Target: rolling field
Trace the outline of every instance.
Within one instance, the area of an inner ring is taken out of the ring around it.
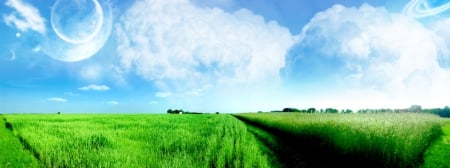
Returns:
[[[243,123],[228,115],[6,115],[7,121],[13,125],[13,133],[23,140],[25,147],[35,155],[41,167],[271,167],[268,157],[261,151],[255,138],[246,131],[246,127]]]
[[[0,140],[0,167],[331,167],[341,166],[354,167],[449,167],[448,159],[450,155],[450,129],[449,120],[445,120],[434,115],[406,113],[398,114],[314,114],[292,113],[256,113],[251,114],[221,115],[113,115],[78,114],[70,115],[43,114],[29,115],[0,115]]]
[[[442,119],[434,115],[405,113],[403,114],[313,114],[291,113],[263,113],[259,114],[241,114],[235,115],[240,119],[249,123],[276,133],[276,136],[284,136],[284,139],[293,139],[293,142],[286,142],[295,150],[302,150],[308,153],[300,153],[298,157],[307,157],[311,160],[318,162],[330,162],[328,164],[379,167],[417,167],[422,164],[423,154],[433,141],[435,139],[441,135]],[[314,163],[294,163],[295,166],[307,165],[307,167],[316,166],[321,167]],[[298,143],[309,144],[307,145],[302,145]]]

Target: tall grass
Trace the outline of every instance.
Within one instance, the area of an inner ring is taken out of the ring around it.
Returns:
[[[427,150],[424,155],[424,160],[425,164],[421,167],[427,168],[444,167],[450,167],[450,161],[449,163],[450,153],[450,119],[447,119],[446,125],[443,128],[443,135],[430,146]]]
[[[39,156],[41,166],[48,167],[270,167],[269,156],[265,155],[258,146],[257,140],[247,131],[245,125],[241,122],[228,115],[6,115],[7,119],[12,123],[14,135],[24,139]]]
[[[23,149],[23,147],[19,140],[12,133],[10,129],[12,129],[11,125],[0,114],[0,167],[6,168],[9,167],[19,168],[34,167],[38,166],[38,163],[31,153]]]
[[[442,120],[437,116],[425,114],[414,114],[410,113],[402,114],[312,114],[290,113],[263,113],[261,114],[239,114],[238,117],[258,124],[270,129],[274,129],[300,137],[314,137],[340,152],[342,155],[363,157],[372,160],[377,160],[387,167],[414,167],[420,165],[422,161],[422,155],[432,141],[442,133],[441,128]]]

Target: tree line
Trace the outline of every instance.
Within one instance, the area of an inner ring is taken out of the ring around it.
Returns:
[[[168,109],[167,112],[167,114],[203,114],[205,113],[194,112],[184,111],[181,109],[177,109],[171,110],[173,109]],[[215,113],[218,114],[218,112]]]
[[[381,108],[379,109],[361,109],[354,112],[350,109],[344,109],[340,110],[333,108],[318,109],[314,108],[300,109],[289,107],[282,110],[276,110],[270,112],[289,112],[310,113],[393,113],[408,112],[425,113],[429,113],[438,115],[442,117],[450,117],[450,107],[448,106],[443,107],[445,108],[438,108],[424,109],[419,105],[413,105],[408,108],[400,109]]]

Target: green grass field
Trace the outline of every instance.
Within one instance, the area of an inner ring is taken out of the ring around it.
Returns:
[[[442,119],[436,116],[427,114],[414,114],[410,113],[402,114],[313,114],[291,113],[262,113],[260,114],[239,114],[237,116],[245,121],[270,130],[273,132],[279,132],[292,135],[288,138],[299,138],[295,141],[309,144],[309,146],[297,146],[298,150],[309,150],[308,152],[313,153],[321,147],[323,151],[315,157],[329,157],[328,161],[336,157],[334,156],[327,156],[322,153],[329,153],[334,151],[333,155],[345,156],[333,161],[344,161],[345,157],[362,159],[369,161],[372,165],[378,163],[375,167],[381,166],[392,167],[419,167],[422,163],[422,155],[434,140],[441,135]],[[349,159],[343,165],[348,164],[352,164],[353,160]],[[313,145],[313,149],[305,149]],[[315,147],[312,143],[318,143]]]
[[[13,133],[17,136],[24,139],[26,144],[34,152],[42,167],[271,167],[268,157],[261,151],[255,138],[246,131],[246,127],[243,123],[228,115],[6,115],[7,121],[13,124]]]
[[[37,162],[29,151],[25,150],[19,140],[19,139],[15,138],[12,133],[9,129],[4,126],[6,126],[5,121],[2,115],[0,115],[0,125],[1,123],[0,130],[0,167],[12,167],[16,168],[24,167],[22,168],[29,167],[35,167],[37,166]]]
[[[434,168],[438,167],[443,168],[449,168],[450,166],[450,160],[449,162],[450,154],[450,120],[448,119],[447,118],[446,124],[443,128],[443,135],[430,146],[427,150],[424,155],[424,163],[423,167],[430,168]]]
[[[1,122],[0,133],[0,167],[319,167],[342,166],[387,167],[449,167],[448,158],[450,158],[450,122],[434,115],[409,113],[395,114],[313,114],[291,113],[259,113],[253,114],[221,115],[155,115],[83,114],[65,115],[48,114],[22,115],[0,115]],[[369,165],[353,164],[367,161]]]

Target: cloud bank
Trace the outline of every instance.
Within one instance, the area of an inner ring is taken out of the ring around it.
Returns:
[[[335,89],[327,93],[321,93],[321,100],[315,100],[322,103],[339,106],[362,107],[402,107],[417,103],[437,107],[444,106],[450,98],[450,89],[446,86],[450,85],[450,73],[448,67],[448,48],[446,38],[450,32],[444,25],[449,25],[447,20],[436,22],[434,28],[430,28],[415,20],[404,15],[389,12],[383,8],[372,7],[366,4],[358,8],[335,5],[327,10],[316,14],[304,28],[299,39],[286,56],[286,67],[283,68],[282,73],[285,80],[300,85],[306,81],[319,83],[323,89],[331,88]]]
[[[187,0],[145,0],[137,2],[128,9],[116,25],[117,52],[120,60],[120,72],[126,73],[134,73],[146,80],[154,83],[159,90],[169,91],[175,94],[178,100],[182,95],[189,96],[193,95],[198,96],[206,94],[223,95],[219,97],[227,97],[234,94],[241,95],[240,91],[229,92],[230,89],[236,89],[243,85],[249,86],[255,84],[261,85],[269,83],[276,83],[280,80],[279,69],[284,66],[284,57],[288,48],[293,44],[293,37],[287,29],[272,21],[267,21],[262,17],[244,9],[239,10],[233,13],[227,13],[220,9],[196,6]],[[219,101],[210,96],[209,101]]]

